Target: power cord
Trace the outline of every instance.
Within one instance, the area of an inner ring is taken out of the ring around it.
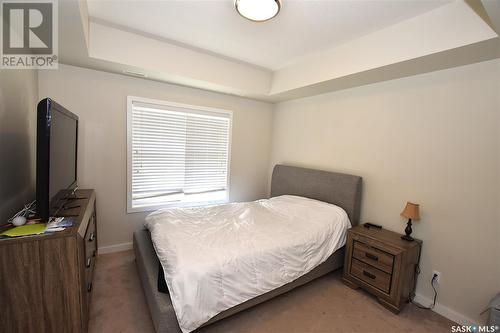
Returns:
[[[435,307],[438,293],[436,289],[435,284],[436,279],[438,276],[437,274],[433,274],[433,275],[430,282],[434,293],[433,301],[431,305],[427,307],[422,305],[417,302],[414,301],[415,293],[413,292],[410,294],[409,301],[420,309],[431,310]],[[418,265],[416,267],[416,275],[420,274],[420,269]],[[416,276],[415,278],[415,285],[416,283]]]

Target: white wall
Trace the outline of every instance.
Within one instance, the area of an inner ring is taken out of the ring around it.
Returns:
[[[399,215],[407,201],[420,202],[422,219],[414,224],[414,236],[424,240],[421,263],[422,273],[418,282],[417,293],[430,298],[432,294],[429,282],[433,268],[442,273],[438,301],[438,310],[456,319],[482,320],[479,314],[492,296],[498,292],[500,277],[499,264],[499,107],[500,60],[495,60],[407,78],[281,103],[276,106],[273,123],[273,147],[271,165],[282,163],[357,174],[364,178],[364,194],[362,206],[362,221],[382,224],[387,229],[403,232],[405,221]]]
[[[35,173],[36,164],[35,160],[36,150],[36,111],[38,99],[38,82],[36,70],[0,70],[0,225],[4,223],[16,212],[23,208],[24,204],[33,200],[35,196]]]
[[[99,243],[100,247],[132,242],[132,232],[142,224],[147,213],[126,214],[126,185],[127,181],[126,168],[126,117],[127,113],[126,100],[127,95],[233,110],[233,122],[230,201],[254,200],[267,195],[267,175],[271,144],[272,110],[271,104],[200,90],[64,65],[60,65],[58,70],[39,71],[39,98],[51,97],[80,117],[79,148],[79,186],[85,188],[96,188],[97,199]]]

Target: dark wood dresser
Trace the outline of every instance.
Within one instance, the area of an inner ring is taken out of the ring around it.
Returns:
[[[65,230],[51,234],[9,239],[0,239],[0,332],[87,332],[89,304],[92,288],[92,279],[97,252],[96,199],[94,190],[77,190],[75,199],[67,206],[75,208],[64,210],[63,216],[74,216],[75,224]]]
[[[422,244],[420,240],[409,242],[401,239],[401,235],[397,233],[383,229],[369,228],[362,226],[357,226],[348,231],[346,246],[346,253],[344,267],[343,280],[346,284],[355,289],[361,287],[376,296],[380,303],[397,314],[405,306],[415,286],[415,273],[418,263]]]

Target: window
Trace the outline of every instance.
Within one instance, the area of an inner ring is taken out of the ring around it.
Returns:
[[[213,203],[227,202],[229,191],[230,138],[232,113],[229,111],[183,105],[128,96],[127,126],[128,132],[128,195],[127,212],[143,211],[172,206],[186,206]]]

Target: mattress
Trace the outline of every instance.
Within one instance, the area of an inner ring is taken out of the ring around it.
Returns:
[[[340,207],[320,201],[294,196],[282,196],[248,203],[238,203],[201,208],[160,210],[147,217],[146,226],[150,231],[154,247],[163,268],[172,303],[180,328],[184,333],[191,332],[222,312],[287,284],[306,274],[322,263],[344,245],[346,232],[350,225],[346,212]]]

